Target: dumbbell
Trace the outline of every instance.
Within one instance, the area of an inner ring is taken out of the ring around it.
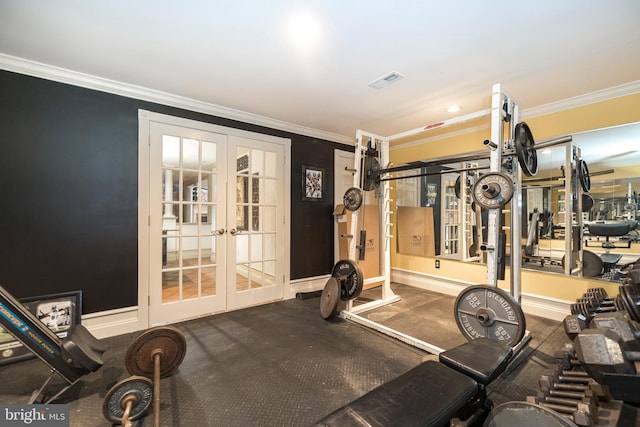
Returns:
[[[555,393],[559,391],[566,392],[572,392],[579,393],[581,397],[593,396],[603,400],[608,400],[610,395],[607,387],[598,383],[587,373],[582,371],[568,370],[563,370],[558,372],[543,374],[539,381],[540,389],[544,392]]]
[[[583,314],[572,314],[567,316],[563,320],[563,325],[566,335],[572,340],[576,337],[578,333],[588,328],[589,324],[589,319]]]
[[[173,373],[182,362],[186,353],[186,339],[179,329],[169,326],[150,328],[136,338],[126,351],[125,364],[128,372],[135,377],[153,378],[153,392],[150,394],[153,398],[154,427],[160,427],[160,379],[168,376]],[[124,396],[127,389],[124,385],[119,388],[115,387],[106,396],[110,398],[111,404],[105,399],[103,410],[107,419],[111,421],[119,415],[118,405],[125,405],[123,412],[125,412],[128,401]],[[130,381],[130,388],[137,388],[137,395],[144,396],[146,401],[149,393],[145,392],[147,385],[142,382],[136,382]],[[137,416],[142,417],[146,412],[146,410],[136,412]],[[113,399],[115,395],[123,396]],[[126,417],[120,416],[121,421]],[[129,414],[128,419],[132,419]]]
[[[106,419],[112,423],[121,424],[126,427],[131,427],[131,422],[143,417],[151,404],[153,395],[153,386],[151,381],[147,377],[139,376],[132,376],[115,384],[107,393],[103,403],[103,413]]]
[[[576,399],[549,396],[539,392],[537,396],[527,396],[527,402],[535,403],[546,408],[552,409],[562,415],[568,416],[573,422],[580,426],[594,426],[598,421],[598,406],[590,403],[588,398]]]

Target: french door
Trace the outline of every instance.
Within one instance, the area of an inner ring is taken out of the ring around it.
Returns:
[[[175,119],[163,121],[149,120],[148,177],[148,245],[142,248],[148,250],[147,265],[139,268],[148,268],[149,325],[167,323],[262,303],[282,298],[285,278],[284,265],[287,258],[285,218],[285,145],[282,139],[216,126]]]

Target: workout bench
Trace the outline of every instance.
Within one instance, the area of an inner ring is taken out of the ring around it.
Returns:
[[[599,255],[602,260],[603,266],[602,274],[610,274],[622,257],[622,254],[611,253],[609,250],[619,248],[631,248],[631,241],[627,240],[625,245],[621,246],[615,243],[610,241],[610,237],[621,237],[636,229],[638,224],[638,221],[621,221],[623,222],[606,223],[598,222],[587,224],[587,227],[590,234],[598,237],[603,236],[606,240],[600,245],[606,252]],[[589,247],[589,240],[585,240],[585,246]]]
[[[40,388],[33,393],[29,403],[48,403],[54,400],[76,383],[83,376],[100,368],[103,364],[102,357],[106,347],[85,328],[78,323],[70,328],[66,337],[62,340],[41,322],[6,290],[0,285],[0,325],[51,368],[51,374]],[[44,389],[57,372],[68,384],[50,398],[44,398],[43,393]]]
[[[486,386],[504,371],[512,355],[512,348],[499,341],[481,337],[439,354],[439,363],[432,360],[423,363],[387,383],[383,384],[354,401],[335,411],[317,423],[316,426],[380,426],[446,426],[453,420],[462,420],[458,425],[469,425],[490,411],[491,404],[486,395]]]

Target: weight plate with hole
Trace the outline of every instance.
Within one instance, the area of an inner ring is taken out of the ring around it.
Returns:
[[[134,421],[145,415],[153,400],[153,386],[152,382],[149,378],[142,376],[132,376],[121,381],[114,385],[107,393],[103,402],[103,414],[107,420],[113,423],[121,423],[123,417],[127,406],[127,402],[131,402],[131,408],[129,412],[129,420]]]
[[[125,360],[126,368],[131,375],[139,375],[153,378],[154,374],[154,361],[156,353],[160,355],[160,376],[163,377],[169,376],[182,362],[186,353],[186,339],[180,330],[174,327],[168,326],[162,326],[149,329],[145,331],[139,336],[134,341],[128,348],[126,353]]]
[[[495,172],[485,174],[476,181],[473,188],[473,198],[477,205],[485,209],[492,209],[501,208],[509,202],[513,195],[513,181],[506,174]]]
[[[343,202],[346,209],[350,211],[355,211],[361,207],[363,201],[363,197],[362,190],[356,187],[351,187],[347,189],[343,197]]]
[[[582,275],[585,277],[595,277],[601,274],[604,264],[602,260],[598,255],[593,252],[587,250],[583,250],[583,257],[581,269],[582,269]],[[571,269],[577,268],[578,251],[572,251],[571,256]],[[565,265],[565,256],[563,255],[561,262],[563,269]]]
[[[530,177],[535,176],[538,170],[537,152],[535,148],[535,143],[531,132],[528,126],[524,121],[515,125],[514,137],[516,153],[519,163],[524,174]]]
[[[340,286],[341,294],[340,298],[345,301],[353,299],[360,295],[363,288],[363,282],[364,280],[361,268],[354,262],[350,260],[340,260],[333,266],[332,275],[338,282]]]
[[[363,182],[362,189],[366,191],[370,191],[378,188],[380,184],[379,173],[377,173],[381,168],[380,164],[377,158],[371,156],[367,156],[364,161],[363,174]]]
[[[584,192],[589,193],[591,184],[590,181],[590,177],[589,170],[587,164],[584,160],[579,160],[577,166],[577,174],[582,188]]]
[[[328,279],[322,292],[320,300],[320,313],[322,318],[326,320],[335,315],[340,297],[340,289],[338,281],[333,277]]]
[[[514,346],[523,339],[526,329],[526,323],[524,314],[520,306],[510,294],[499,288],[487,285],[473,285],[464,289],[455,300],[454,313],[456,322],[461,332],[469,340],[484,337],[503,342],[510,346]]]

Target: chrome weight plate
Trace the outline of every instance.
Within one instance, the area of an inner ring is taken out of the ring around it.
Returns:
[[[526,328],[526,323],[524,314],[520,306],[510,294],[499,288],[487,285],[474,285],[464,289],[456,299],[454,309],[455,320],[462,334],[469,340],[484,337],[503,342],[512,347],[523,339]]]
[[[513,181],[506,174],[495,172],[485,174],[477,180],[474,185],[472,195],[476,204],[485,209],[492,209],[501,208],[509,202],[513,195]]]
[[[353,299],[360,295],[363,288],[364,277],[361,269],[356,263],[350,260],[339,260],[334,266],[332,273],[332,277],[336,279],[340,286],[341,295],[340,298],[345,301]]]
[[[356,187],[351,187],[347,189],[343,197],[343,202],[346,209],[350,211],[355,211],[361,207],[363,201],[363,197],[362,190]]]
[[[113,423],[120,423],[123,419],[128,402],[131,406],[129,412],[128,419],[134,421],[145,415],[153,400],[153,386],[152,382],[149,378],[141,376],[132,376],[121,381],[114,385],[107,393],[103,402],[103,414],[107,420]]]
[[[125,357],[125,364],[128,371],[131,375],[138,375],[153,378],[155,365],[155,355],[160,354],[160,376],[163,377],[169,376],[182,362],[186,353],[186,339],[180,330],[174,327],[168,326],[162,326],[149,329],[145,331],[139,336],[134,341],[128,348]]]

